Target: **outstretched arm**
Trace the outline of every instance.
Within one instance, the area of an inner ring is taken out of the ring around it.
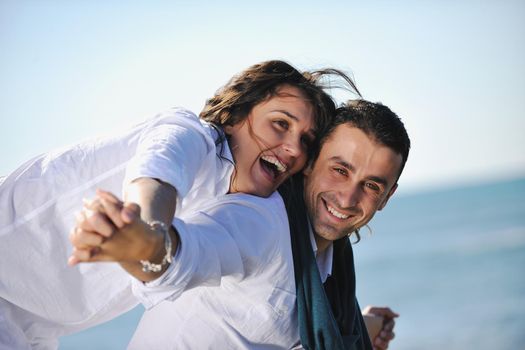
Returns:
[[[141,133],[134,155],[127,164],[124,182],[126,184],[124,198],[125,203],[135,203],[140,207],[142,226],[139,231],[147,234],[137,236],[153,238],[144,248],[156,248],[147,255],[150,259],[144,258],[154,263],[159,261],[154,258],[165,253],[163,236],[145,226],[146,222],[159,221],[171,227],[175,211],[177,197],[184,197],[191,189],[195,180],[201,176],[201,165],[210,157],[215,157],[214,138],[202,125],[198,117],[190,112],[182,110],[170,110],[147,123]],[[84,222],[85,226],[78,226],[72,236],[72,242],[77,247],[71,260],[72,264],[89,259],[106,251],[109,255],[110,235],[123,228],[124,223],[132,223],[119,220],[120,216],[108,211],[103,216],[104,210],[97,214],[98,209],[93,208],[77,221]],[[142,272],[140,263],[128,261],[118,260],[126,270],[136,277],[144,281],[153,280],[163,272],[146,274]],[[98,231],[103,237],[91,236],[97,245],[104,241],[102,250],[95,245],[83,252],[79,232],[96,233],[91,225],[102,225]],[[175,231],[171,230],[172,242],[176,245]],[[113,203],[117,210],[125,205],[121,203]],[[139,229],[138,221],[136,225],[128,226]],[[188,153],[188,148],[193,151]]]

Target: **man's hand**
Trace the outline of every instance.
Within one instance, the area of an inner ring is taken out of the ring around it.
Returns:
[[[393,331],[395,324],[395,318],[400,315],[394,312],[390,308],[386,307],[378,307],[368,306],[361,312],[365,318],[365,323],[369,329],[369,325],[367,322],[367,316],[372,318],[376,318],[378,317],[382,319],[382,326],[379,331],[378,335],[373,339],[371,339],[374,350],[386,350],[388,347],[390,342],[395,336]]]

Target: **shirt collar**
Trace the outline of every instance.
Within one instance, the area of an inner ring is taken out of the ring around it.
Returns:
[[[333,258],[333,243],[330,243],[326,250],[318,255],[318,248],[315,239],[312,226],[309,224],[309,234],[312,247],[314,253],[321,278],[321,281],[324,283],[331,274],[332,270]]]

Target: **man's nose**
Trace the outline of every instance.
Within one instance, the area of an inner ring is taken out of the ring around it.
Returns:
[[[347,184],[342,185],[344,186],[337,192],[338,200],[339,204],[344,208],[352,208],[356,206],[359,202],[361,195],[361,190],[358,185],[354,184]]]

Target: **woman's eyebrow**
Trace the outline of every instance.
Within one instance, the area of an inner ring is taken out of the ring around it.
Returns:
[[[286,115],[292,119],[296,120],[294,121],[299,121],[299,118],[294,115],[291,113],[285,110],[277,109],[278,110],[273,110],[273,112],[278,112]]]

